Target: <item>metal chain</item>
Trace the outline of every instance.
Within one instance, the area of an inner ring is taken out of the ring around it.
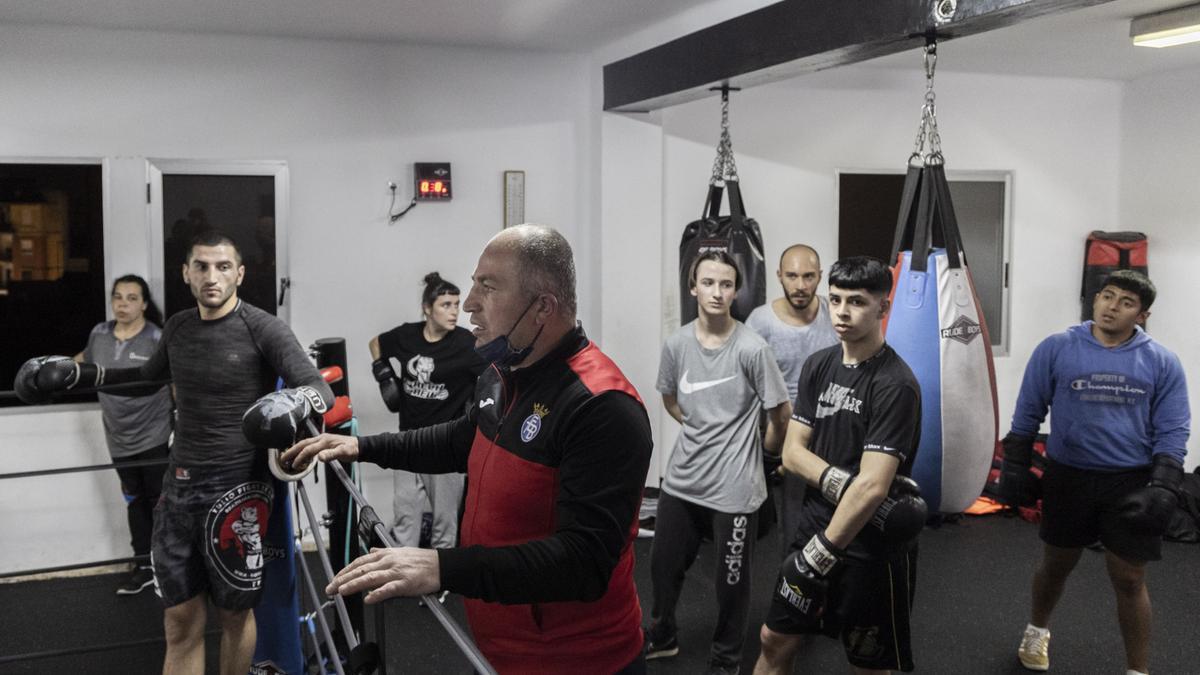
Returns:
[[[934,81],[937,59],[936,42],[930,42],[925,47],[923,60],[926,79],[926,89],[921,114],[921,119],[912,154],[910,158],[910,163],[915,160],[924,159],[925,164],[942,164],[944,160],[941,150],[941,141],[936,118],[936,96],[934,90]]]
[[[729,132],[729,99],[727,90],[722,92],[721,132],[710,180],[710,185],[724,186],[726,180],[739,181],[736,165],[734,159],[731,140]]]

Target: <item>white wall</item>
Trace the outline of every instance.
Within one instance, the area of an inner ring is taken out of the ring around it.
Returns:
[[[465,288],[482,244],[502,227],[502,170],[526,170],[526,219],[555,225],[577,246],[581,318],[588,326],[599,322],[598,251],[587,243],[592,231],[586,193],[594,187],[593,148],[588,142],[588,84],[585,58],[568,55],[265,38],[0,25],[0,91],[7,92],[0,114],[0,157],[103,157],[109,166],[108,275],[136,272],[150,275],[144,198],[145,158],[271,159],[288,161],[291,183],[289,242],[292,327],[303,344],[327,335],[347,338],[353,401],[364,433],[391,430],[395,421],[384,409],[369,371],[368,338],[398,323],[419,318],[419,279],[433,268]],[[25,479],[4,484],[2,493],[32,512],[58,511],[68,502],[45,485],[71,486],[73,521],[82,547],[64,547],[61,530],[32,528],[20,518],[0,517],[0,570],[22,569],[127,555],[127,536],[115,477],[105,472],[74,478]],[[0,448],[24,468],[95,463],[105,459],[95,406],[0,411]],[[421,204],[395,225],[386,224],[387,180],[396,180],[406,201],[414,161],[452,161],[456,196],[449,204]],[[390,513],[390,481],[375,472],[368,481],[368,495],[382,513]]]
[[[1200,172],[1200,119],[1195,112],[1200,108],[1200,71],[1183,71],[1141,78],[1128,83],[1124,93],[1121,147],[1120,229],[1148,233],[1150,275],[1159,292],[1148,323],[1151,334],[1179,356],[1189,379],[1189,397],[1193,418],[1192,435],[1186,465],[1189,470],[1200,464],[1195,421],[1200,410],[1200,370],[1200,345],[1196,338],[1193,298],[1197,289],[1195,267],[1200,249],[1200,194],[1195,185]]]

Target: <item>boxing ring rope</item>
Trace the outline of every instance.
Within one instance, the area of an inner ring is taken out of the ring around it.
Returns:
[[[78,473],[121,468],[135,468],[147,466],[166,465],[169,460],[165,458],[160,459],[138,460],[118,464],[114,463],[100,464],[27,471],[0,474],[0,480],[72,473]]]
[[[129,648],[165,644],[165,636],[97,645],[11,654],[0,655],[0,665],[77,655],[90,654]],[[205,638],[219,637],[221,634],[219,629],[211,629],[204,632]]]
[[[0,475],[0,480],[101,471],[109,469],[160,465],[164,466],[169,462],[166,458],[161,459],[139,460],[118,464],[112,463],[6,473]],[[47,567],[0,572],[0,579],[29,576],[126,563],[146,563],[149,559],[149,555],[141,555]]]
[[[93,387],[81,387],[53,392],[49,394],[51,403],[56,402],[63,398],[101,393],[120,393],[130,391],[136,392],[153,393],[163,386],[171,385],[171,380],[138,381],[112,384],[104,384]],[[17,400],[18,396],[14,390],[0,390],[0,400]]]
[[[323,570],[329,580],[333,579],[334,573],[319,531],[321,521],[316,518],[302,479],[310,473],[318,463],[314,460],[300,473],[293,473],[279,464],[279,451],[273,448],[269,452],[269,467],[274,475],[292,486],[303,506]],[[495,671],[472,640],[433,594],[424,594],[421,599],[476,671],[482,675],[496,675]],[[338,461],[325,463],[342,484],[359,508],[359,537],[370,531],[388,548],[395,548],[397,544],[358,487]],[[319,626],[339,675],[344,675],[332,636],[324,616],[324,608],[307,563],[300,554],[296,556]],[[355,637],[341,594],[334,596],[333,601],[340,626],[352,653],[361,648]],[[307,423],[309,433],[315,437],[320,431],[310,419]]]

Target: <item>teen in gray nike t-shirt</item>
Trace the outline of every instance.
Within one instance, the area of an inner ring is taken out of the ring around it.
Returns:
[[[674,446],[662,488],[666,492],[712,509],[728,513],[743,513],[756,511],[767,495],[762,463],[763,448],[760,427],[760,413],[789,401],[787,389],[771,349],[761,337],[743,324],[738,324],[725,344],[716,349],[703,348],[695,337],[695,322],[690,322],[668,338],[663,348],[656,388],[661,393],[674,395],[684,416],[682,428]]]
[[[769,346],[762,338],[731,316],[730,309],[742,278],[734,260],[722,250],[702,252],[691,265],[691,293],[696,297],[698,317],[668,338],[663,346],[657,385],[667,411],[683,427],[670,456],[657,508],[655,538],[651,553],[651,579],[653,588],[652,623],[647,632],[646,659],[663,658],[678,654],[676,611],[684,580],[704,537],[711,537],[717,550],[716,567],[712,576],[718,611],[708,663],[715,670],[735,670],[741,661],[747,625],[758,510],[768,495],[763,470],[764,445],[776,453],[780,450],[790,409],[786,387]],[[760,434],[760,418],[765,410],[768,418],[766,439]]]

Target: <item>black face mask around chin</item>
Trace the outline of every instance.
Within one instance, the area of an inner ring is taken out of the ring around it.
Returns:
[[[544,325],[540,327],[533,339],[526,347],[518,349],[513,347],[510,342],[509,337],[538,298],[536,296],[527,306],[510,329],[505,335],[499,336],[481,346],[475,348],[477,353],[485,362],[494,364],[499,367],[510,367],[521,363],[532,353],[534,345],[544,329]]]

